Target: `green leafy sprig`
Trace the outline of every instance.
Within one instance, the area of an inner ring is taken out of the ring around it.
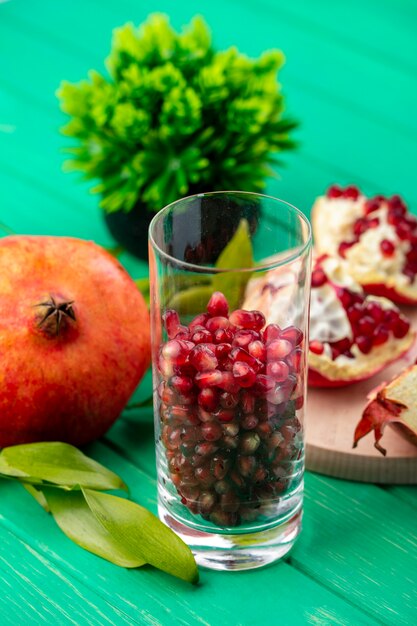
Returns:
[[[213,46],[208,28],[202,17],[197,17],[179,33],[172,28],[166,15],[154,14],[138,28],[129,23],[114,31],[112,47],[107,63],[107,75],[91,70],[88,79],[76,84],[63,82],[58,92],[62,110],[71,118],[63,129],[64,134],[76,140],[76,144],[66,150],[71,156],[66,168],[81,171],[85,178],[99,181],[92,191],[101,194],[101,206],[105,211],[130,210],[139,204],[153,212],[182,196],[209,190],[236,189],[261,192],[265,185],[265,178],[273,174],[272,165],[280,163],[276,155],[295,146],[289,135],[297,123],[283,116],[284,102],[277,74],[284,61],[284,54],[278,50],[267,51],[257,59],[250,59],[233,47],[218,53]]]
[[[128,568],[136,568],[148,564],[193,584],[198,581],[198,570],[193,556],[187,545],[155,516],[145,508],[127,499],[103,492],[111,490],[128,489],[120,477],[70,445],[58,442],[47,442],[14,446],[3,449],[0,455],[0,478],[15,480],[21,483],[43,508],[53,516],[60,529],[77,545],[117,565]]]

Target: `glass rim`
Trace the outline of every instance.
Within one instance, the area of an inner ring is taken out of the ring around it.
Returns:
[[[241,191],[232,190],[234,191],[221,191],[205,192],[182,197],[170,203],[157,212],[150,222],[148,232],[148,239],[152,246],[162,258],[172,262],[180,268],[199,273],[219,274],[233,271],[244,272],[265,271],[284,266],[302,256],[312,245],[312,228],[309,220],[302,211],[290,203],[279,198],[265,194],[255,192]],[[256,265],[252,267],[232,268],[218,268],[206,265],[200,265],[181,260],[173,256],[162,250],[153,237],[153,231],[159,219],[162,219],[167,212],[174,206],[186,200],[213,196],[215,195],[243,195],[270,200],[284,205],[294,213],[307,228],[306,239],[295,251],[288,250],[288,252],[281,255],[275,260],[262,264]]]

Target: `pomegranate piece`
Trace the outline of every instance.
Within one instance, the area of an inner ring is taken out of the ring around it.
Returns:
[[[366,293],[389,298],[399,304],[417,304],[417,219],[409,213],[403,200],[398,195],[388,198],[381,195],[368,199],[362,194],[345,190],[339,195],[329,194],[316,200],[312,212],[313,234],[319,254],[337,255],[346,260],[346,269],[351,278],[363,287]],[[314,275],[312,283],[316,287]]]
[[[211,388],[203,388],[198,395],[198,403],[204,410],[209,411],[214,411],[217,409],[219,401],[219,394],[215,389]]]
[[[370,400],[363,413],[362,417],[355,430],[353,447],[357,446],[360,439],[374,431],[375,447],[385,456],[387,451],[379,444],[386,425],[390,425],[417,447],[417,423],[415,418],[417,411],[417,397],[415,391],[417,387],[417,365],[413,365],[402,372],[389,383],[378,387],[371,395]]]
[[[291,342],[285,339],[275,339],[267,344],[267,360],[278,360],[283,359],[291,353],[293,346]]]

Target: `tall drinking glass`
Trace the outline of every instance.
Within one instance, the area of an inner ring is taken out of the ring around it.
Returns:
[[[303,421],[306,387],[306,356],[310,278],[311,231],[308,221],[300,211],[283,201],[258,194],[238,192],[215,192],[184,198],[166,207],[153,218],[149,233],[154,399],[159,509],[160,518],[187,542],[201,565],[217,569],[249,569],[278,560],[289,551],[300,531],[302,510],[304,458]]]

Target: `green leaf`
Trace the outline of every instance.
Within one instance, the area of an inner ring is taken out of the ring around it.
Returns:
[[[45,511],[49,513],[50,511],[48,504],[44,495],[42,491],[38,490],[34,485],[27,483],[22,483],[22,485],[28,492],[42,507]]]
[[[116,489],[126,489],[125,484],[117,475],[84,454],[76,448],[68,444],[57,442],[42,442],[8,447],[3,449],[0,455],[0,473],[10,477],[15,477],[24,481],[38,484],[44,481],[70,489],[82,486],[97,489],[109,490]]]
[[[121,542],[113,535],[108,532],[103,525],[99,522],[91,511],[82,492],[66,492],[50,488],[44,488],[43,493],[54,519],[62,531],[75,543],[81,547],[119,566],[130,568],[140,567],[146,563],[144,559],[134,554]]]
[[[237,229],[234,235],[218,257],[216,264],[216,268],[221,269],[246,268],[250,268],[254,267],[253,250],[250,235],[249,225],[246,219],[241,219]],[[228,300],[230,308],[234,309],[239,307],[243,296],[246,285],[251,276],[251,271],[232,272],[219,273],[214,276],[212,281],[214,290],[223,292]]]
[[[173,295],[169,302],[169,307],[174,309],[181,315],[195,315],[206,309],[207,304],[213,292],[213,288],[211,285],[195,286],[178,292]]]
[[[137,504],[125,499],[87,489],[83,489],[84,496],[92,512],[97,519],[113,538],[126,548],[130,554],[144,560],[155,567],[191,583],[196,583],[198,579],[198,569],[191,551],[187,545],[170,529],[146,509]]]

